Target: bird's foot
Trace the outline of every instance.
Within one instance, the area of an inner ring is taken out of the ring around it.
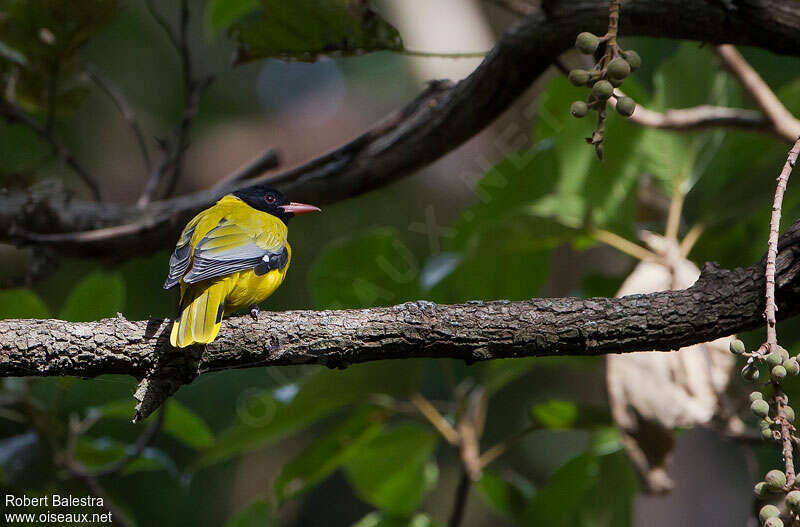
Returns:
[[[250,308],[250,315],[253,319],[257,321],[258,319],[258,315],[260,310],[258,305],[251,305]]]

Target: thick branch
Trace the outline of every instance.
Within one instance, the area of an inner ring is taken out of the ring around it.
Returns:
[[[564,51],[570,48],[578,31],[605,32],[608,0],[565,0],[547,2],[547,10],[537,9],[507,33],[471,76],[451,87],[440,84],[405,108],[391,126],[380,126],[332,153],[270,179],[294,199],[323,205],[353,197],[392,182],[434,161],[465,142],[497,118]],[[131,207],[92,204],[80,201],[64,202],[54,197],[32,203],[28,196],[16,194],[0,196],[0,241],[19,240],[51,245],[64,251],[80,251],[83,256],[124,258],[136,254],[169,246],[187,219],[216,199],[220,193],[207,191],[151,204],[140,211]],[[639,0],[627,3],[620,16],[626,34],[759,46],[777,53],[800,54],[800,3],[777,0],[738,0],[735,10],[726,10],[723,3],[700,0]],[[26,235],[68,233],[108,227],[116,228],[104,234],[52,238]]]
[[[169,320],[130,322],[121,317],[86,323],[73,323],[57,320],[0,320],[0,376],[51,376],[66,375],[89,377],[110,373],[140,376],[168,368],[176,378],[191,379],[198,373],[234,368],[315,363],[336,367],[373,360],[420,357],[455,358],[469,361],[526,356],[567,355],[591,355],[649,350],[672,350],[761,326],[764,312],[765,260],[748,268],[725,271],[712,264],[706,265],[698,282],[689,289],[611,299],[536,299],[520,302],[474,302],[457,305],[438,305],[424,301],[362,310],[262,312],[256,322],[247,316],[225,320],[217,341],[207,346],[199,362],[182,360],[187,354],[169,347]],[[776,298],[780,317],[794,316],[800,309],[800,221],[796,221],[780,239],[776,279]]]

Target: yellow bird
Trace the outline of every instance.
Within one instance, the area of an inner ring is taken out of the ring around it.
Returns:
[[[170,338],[172,346],[181,347],[212,342],[217,336],[223,317],[248,306],[255,315],[257,305],[273,293],[283,281],[291,260],[291,248],[287,240],[289,219],[296,215],[321,210],[315,206],[291,202],[281,193],[263,184],[234,192],[223,197],[213,206],[196,215],[185,227],[170,258],[169,271],[164,286],[165,290],[180,284],[179,319],[174,322]]]

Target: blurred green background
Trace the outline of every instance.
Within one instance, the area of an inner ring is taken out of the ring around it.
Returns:
[[[229,371],[205,375],[180,390],[167,407],[162,433],[121,474],[98,481],[132,525],[445,526],[461,470],[458,454],[408,402],[419,391],[452,420],[458,403],[482,392],[488,405],[483,450],[535,424],[535,428],[489,466],[470,492],[464,525],[743,525],[750,511],[752,483],[779,458],[774,448],[737,444],[702,429],[679,433],[673,471],[677,489],[667,497],[643,496],[609,417],[602,358],[510,359],[469,366],[450,360],[396,361],[352,366],[341,372],[313,366]],[[690,259],[730,267],[751,265],[764,255],[775,175],[784,162],[787,146],[773,137],[735,130],[676,133],[646,129],[611,115],[604,162],[598,162],[584,140],[594,123],[569,117],[569,104],[586,96],[553,69],[495,124],[453,153],[408,179],[291,223],[293,263],[284,285],[262,307],[269,310],[368,307],[421,299],[449,303],[480,299],[523,299],[539,296],[613,296],[637,261],[597,241],[587,225],[636,241],[640,229],[661,232],[675,188],[685,199],[679,232],[705,226]],[[432,78],[466,76],[478,61],[411,57],[391,51],[305,62],[261,59],[275,43],[293,47],[294,41],[253,12],[256,1],[190,1],[189,41],[197,72],[218,77],[201,99],[178,193],[206,188],[269,146],[280,149],[284,168],[344,143],[411,98]],[[0,2],[0,70],[6,82],[19,63],[15,50],[28,55],[17,84],[20,105],[38,119],[46,118],[45,86],[53,59],[38,25],[57,11],[54,38],[74,37],[75,49],[60,48],[62,86],[52,129],[97,177],[106,200],[134,204],[147,177],[133,135],[105,94],[81,76],[81,65],[90,63],[123,91],[137,114],[154,157],[156,138],[167,136],[184,109],[180,62],[166,35],[141,2],[75,2],[74,11],[59,12],[58,1]],[[145,425],[130,425],[134,379],[107,375],[97,379],[4,379],[0,396],[0,480],[8,494],[96,494],[57,465],[72,422],[93,422],[72,448],[86,467],[101,467],[125,457]],[[56,270],[25,280],[38,255],[29,250],[0,245],[0,317],[92,320],[121,314],[133,320],[172,316],[175,297],[161,289],[169,256],[166,250],[109,267],[89,260],[60,258]],[[638,102],[654,110],[709,104],[753,108],[707,46],[663,40],[626,39],[622,45],[638,50],[645,64],[624,86]],[[449,52],[487,50],[514,17],[480,2],[387,0],[378,7],[411,49]],[[60,185],[77,198],[90,197],[79,179],[50,156],[48,145],[21,124],[0,123],[0,185],[6,189]],[[799,60],[752,49],[741,49],[791,111],[800,111]],[[224,30],[234,20],[251,60],[231,67],[236,40]],[[798,352],[800,332],[792,320],[780,326],[782,346]],[[785,225],[799,216],[800,201],[790,185],[784,208]],[[177,2],[158,6],[171,24],[177,24]],[[373,34],[353,38],[355,47],[371,46]],[[319,22],[306,17],[300,25],[313,34]],[[264,10],[280,13],[280,3],[263,1]],[[751,346],[763,337],[757,332],[742,337]],[[330,30],[355,31],[344,22]],[[790,398],[800,390],[787,382]]]

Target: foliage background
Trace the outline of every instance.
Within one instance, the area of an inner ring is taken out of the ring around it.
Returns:
[[[482,386],[490,397],[484,449],[537,421],[541,426],[490,467],[471,493],[465,525],[741,525],[749,513],[751,484],[778,457],[771,447],[744,446],[699,429],[680,433],[675,461],[676,490],[669,497],[643,497],[608,416],[601,358],[496,361],[469,366],[453,361],[411,361],[358,365],[342,371],[300,367],[228,371],[204,376],[179,392],[167,410],[164,433],[121,476],[101,481],[115,501],[138,525],[360,525],[445,525],[459,473],[458,455],[426,421],[401,408],[415,390],[436,401],[449,401],[459,386]],[[555,73],[538,83],[508,114],[465,146],[409,179],[291,223],[295,257],[286,282],[264,307],[271,310],[375,306],[419,299],[441,302],[543,296],[612,296],[636,262],[588,236],[585,221],[635,241],[638,229],[663,232],[664,210],[676,186],[687,193],[681,232],[701,222],[707,226],[691,257],[729,267],[750,265],[764,254],[774,177],[785,158],[786,146],[770,137],[732,130],[680,134],[643,129],[613,116],[609,123],[605,163],[598,163],[584,141],[592,124],[568,117],[569,102],[584,96]],[[224,72],[201,100],[180,192],[203,188],[268,146],[280,147],[286,167],[344,142],[416,94],[432,61],[386,51],[309,63],[254,60],[232,69],[228,61],[235,45],[213,26],[237,2],[192,2],[191,46],[201,72]],[[0,465],[5,492],[89,494],[79,481],[65,479],[52,463],[53,447],[62,443],[70,416],[99,412],[102,417],[78,445],[77,454],[86,465],[98,466],[123,456],[142,428],[127,423],[134,380],[108,375],[98,379],[5,379],[0,410]],[[108,267],[78,259],[61,261],[57,270],[29,287],[0,290],[0,314],[3,318],[56,317],[77,322],[122,314],[131,319],[172,316],[174,298],[161,289],[169,255],[164,251]],[[129,2],[100,26],[78,53],[124,89],[149,137],[166,135],[183,108],[179,63],[165,36],[138,2]],[[696,44],[628,38],[622,45],[639,50],[645,65],[625,87],[639,102],[655,110],[710,103],[751,108],[735,82],[719,69],[711,50]],[[100,186],[110,200],[133,203],[144,181],[132,136],[102,92],[89,88],[79,96],[67,94],[55,129],[94,173],[104,175]],[[0,124],[0,179],[4,188],[63,183],[81,195],[81,182],[49,158],[47,146],[23,126]],[[744,48],[743,52],[791,110],[800,111],[799,60]],[[1,279],[9,283],[30,265],[28,252],[0,245]],[[482,30],[499,34],[510,20],[505,12],[470,3]],[[397,28],[416,24],[412,14],[386,1],[384,10]],[[796,349],[800,332],[790,321],[781,328],[783,346]],[[783,213],[788,222],[799,216],[800,201],[790,187]],[[20,396],[47,424],[32,428],[19,406]],[[441,10],[465,9],[457,3],[441,1]],[[761,341],[755,334],[743,336],[750,346]],[[452,31],[443,15],[441,32]]]

